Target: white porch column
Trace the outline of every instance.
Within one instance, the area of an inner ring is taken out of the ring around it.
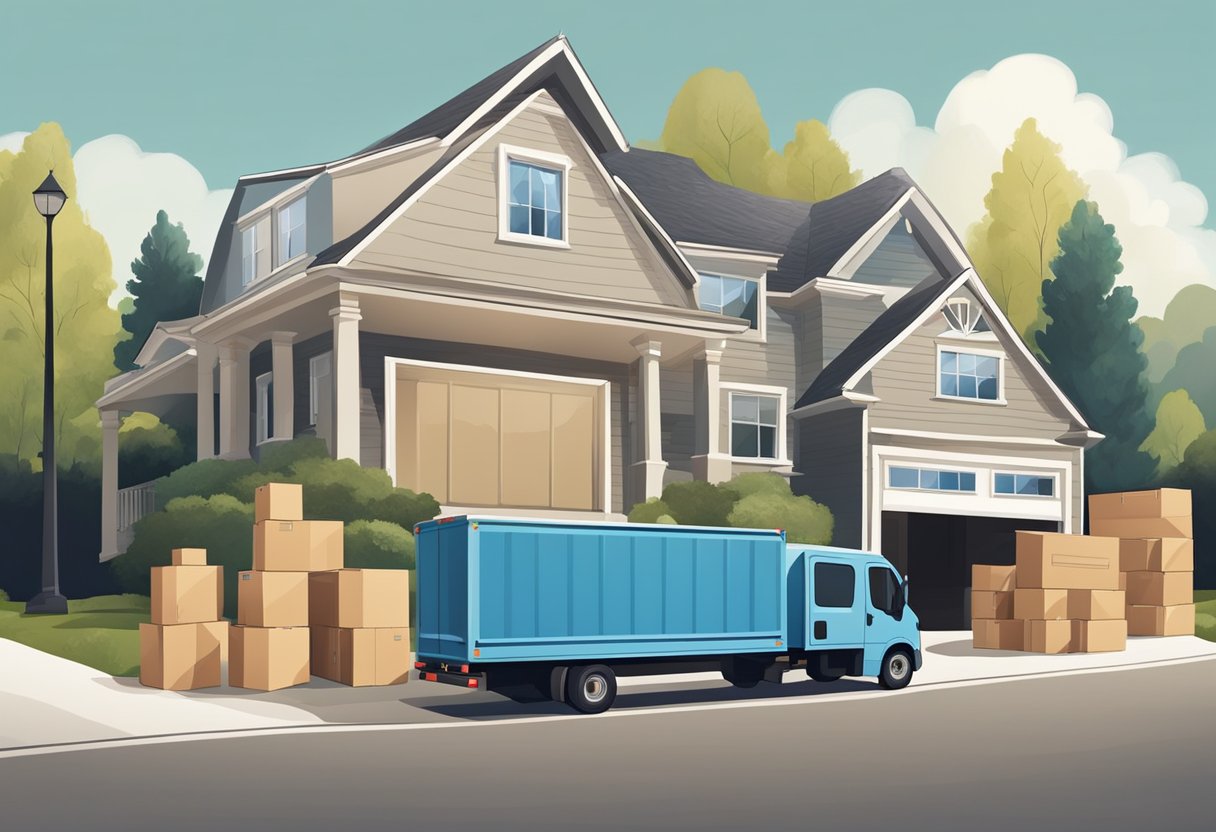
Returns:
[[[638,435],[640,442],[641,458],[633,464],[635,489],[633,498],[639,501],[662,495],[663,479],[667,464],[662,455],[660,389],[660,361],[662,353],[661,342],[642,337],[630,342],[639,352],[639,380]]]
[[[276,440],[291,440],[294,435],[294,384],[293,343],[296,333],[292,332],[277,331],[270,333],[272,348],[273,412],[272,438]]]
[[[730,480],[732,474],[730,456],[722,450],[721,431],[721,407],[720,364],[725,345],[725,341],[716,340],[706,342],[701,354],[694,361],[694,403],[696,438],[695,452],[691,462],[695,478],[714,483]]]
[[[208,344],[196,343],[197,383],[196,415],[197,437],[196,459],[201,460],[215,456],[214,389],[214,371],[217,355],[216,347]]]
[[[361,319],[358,296],[342,294],[339,298],[338,306],[330,311],[333,322],[333,364],[332,369],[334,397],[333,452],[336,459],[349,458],[358,463],[360,459],[360,398],[359,323]]]
[[[220,456],[228,459],[249,457],[251,415],[250,410],[249,342],[243,339],[232,339],[221,345],[219,351],[220,383]]]
[[[101,550],[99,554],[99,561],[106,561],[119,554],[118,543],[118,434],[121,423],[121,414],[116,410],[100,410],[102,436],[101,505]]]

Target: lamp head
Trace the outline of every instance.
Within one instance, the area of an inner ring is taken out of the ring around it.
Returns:
[[[67,196],[54,177],[52,171],[39,187],[33,192],[34,202],[39,213],[45,217],[53,217],[59,213],[67,199]]]

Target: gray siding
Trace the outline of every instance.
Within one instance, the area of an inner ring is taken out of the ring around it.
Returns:
[[[822,339],[821,354],[823,364],[819,369],[831,362],[886,309],[882,296],[874,296],[858,298],[826,294],[821,294],[820,309]]]
[[[661,429],[663,457],[669,463],[669,470],[691,472],[691,456],[695,453],[696,439],[694,396],[694,369],[692,361],[685,361],[678,365],[662,366],[660,372]]]
[[[908,232],[903,221],[898,221],[870,256],[856,269],[851,278],[853,282],[910,288],[937,273],[937,269],[916,240]]]
[[[791,487],[796,494],[808,496],[831,509],[834,519],[833,545],[857,548],[862,543],[863,450],[862,409],[848,408],[805,417],[793,423],[799,434],[798,453],[794,469],[801,474],[791,479]]]
[[[796,400],[801,391],[795,389],[795,329],[798,324],[797,311],[769,307],[767,311],[767,337],[765,343],[738,338],[730,339],[722,356],[720,378],[723,384],[736,383],[767,385],[783,387],[787,390],[787,409]],[[720,406],[719,453],[730,453],[729,390],[723,390]],[[787,429],[787,447],[781,450],[788,456],[790,443]]]

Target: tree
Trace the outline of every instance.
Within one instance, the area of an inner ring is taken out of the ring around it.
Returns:
[[[1138,305],[1129,286],[1113,286],[1123,267],[1120,261],[1122,251],[1113,226],[1104,222],[1095,203],[1079,200],[1058,236],[1058,253],[1049,266],[1056,277],[1042,281],[1044,309],[1051,321],[1036,339],[1053,379],[1079,408],[1094,429],[1107,437],[1086,453],[1086,478],[1088,490],[1119,490],[1144,486],[1151,479],[1155,466],[1152,457],[1139,450],[1153,428],[1146,407],[1147,387],[1141,376],[1148,362],[1140,349],[1144,335],[1132,321]]]
[[[131,336],[115,345],[114,352],[115,367],[124,372],[135,368],[134,360],[156,323],[184,318],[198,313],[203,284],[198,274],[203,264],[202,258],[189,250],[189,240],[182,224],[171,224],[165,210],[160,210],[152,227],[141,243],[141,257],[130,264],[135,278],[127,282],[127,289],[134,298],[132,311],[122,315],[122,326]]]
[[[55,414],[58,458],[65,469],[76,460],[96,460],[100,449],[99,421],[93,403],[101,394],[104,381],[113,375],[112,352],[119,333],[118,313],[107,302],[114,289],[109,251],[101,234],[87,224],[78,197],[69,143],[58,124],[46,123],[25,138],[20,152],[0,151],[0,341],[3,345],[0,380],[0,453],[12,453],[20,459],[36,460],[41,447],[41,427],[46,223],[33,206],[31,194],[51,169],[70,198],[54,221],[54,251],[56,371]]]
[[[1195,588],[1200,589],[1216,589],[1216,547],[1212,543],[1216,538],[1216,428],[1206,432],[1192,442],[1184,453],[1182,462],[1164,479],[1163,485],[1190,489],[1192,493],[1196,545],[1195,558]]]
[[[1165,395],[1157,409],[1155,427],[1139,448],[1158,459],[1157,475],[1164,475],[1180,463],[1188,446],[1206,431],[1204,417],[1185,389],[1177,389]]]
[[[1174,365],[1180,351],[1188,345],[1200,341],[1208,328],[1216,324],[1216,288],[1203,284],[1194,284],[1185,287],[1169,302],[1161,318],[1144,316],[1136,321],[1145,334],[1144,351],[1149,361],[1147,377],[1151,384],[1159,384]]]
[[[1086,195],[1087,189],[1077,174],[1066,167],[1060,157],[1060,147],[1038,131],[1036,121],[1032,118],[1026,120],[1015,133],[1013,142],[1003,155],[1002,169],[993,175],[991,188],[984,200],[987,213],[969,232],[969,253],[979,275],[1013,325],[1032,348],[1036,345],[1035,333],[1042,330],[1046,322],[1042,310],[1041,287],[1053,276],[1049,267],[1059,250],[1057,239],[1061,227],[1069,218],[1075,204]]]
[[[794,139],[786,144],[781,163],[773,166],[782,180],[778,195],[806,201],[820,201],[839,195],[857,185],[861,179],[861,171],[851,169],[848,155],[833,139],[827,126],[820,121],[812,119],[796,123]]]
[[[1183,388],[1187,390],[1208,424],[1216,424],[1216,385],[1213,381],[1213,370],[1216,366],[1216,326],[1210,326],[1203,334],[1201,339],[1182,348],[1178,353],[1174,365],[1155,388],[1159,396],[1167,391]]]

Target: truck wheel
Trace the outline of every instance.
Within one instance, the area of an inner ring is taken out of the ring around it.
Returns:
[[[576,710],[586,714],[596,714],[605,712],[613,705],[617,692],[617,683],[614,672],[604,664],[570,668],[567,677],[566,701]]]
[[[721,672],[725,680],[734,686],[743,689],[755,688],[763,680],[765,667],[762,663],[736,658],[730,658],[723,661]]]
[[[809,677],[816,682],[825,683],[829,683],[839,681],[842,677],[842,675],[836,674],[824,674],[808,668],[806,672]]]
[[[879,676],[879,682],[882,687],[889,690],[898,690],[907,686],[911,680],[913,673],[913,664],[911,656],[904,648],[892,648],[883,659]]]

